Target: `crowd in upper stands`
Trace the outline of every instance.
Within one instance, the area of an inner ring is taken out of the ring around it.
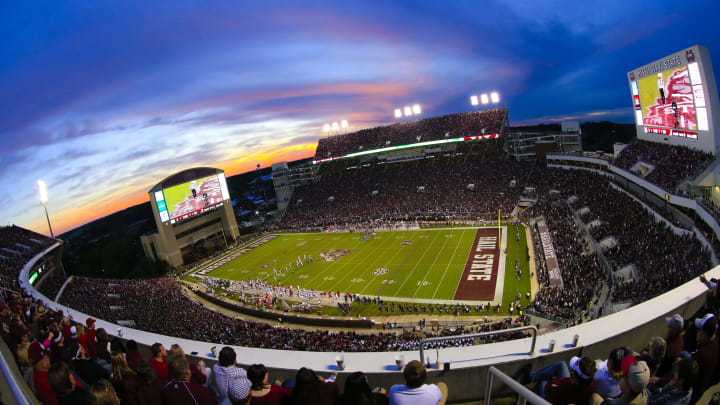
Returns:
[[[507,109],[502,108],[483,111],[469,112],[454,114],[385,126],[381,126],[362,130],[356,132],[325,137],[319,140],[315,156],[316,160],[339,156],[362,151],[448,138],[496,134],[500,134],[507,115]]]
[[[679,146],[641,140],[635,140],[622,150],[612,164],[629,171],[640,161],[652,165],[654,169],[646,173],[644,177],[647,181],[653,183],[666,190],[674,193],[679,185],[685,180],[694,178],[702,172],[715,158],[712,154],[683,146]],[[639,170],[636,174],[640,174]]]

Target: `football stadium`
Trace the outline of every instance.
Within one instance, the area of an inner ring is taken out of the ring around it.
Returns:
[[[497,93],[482,94],[474,111],[419,118],[420,106],[395,110],[405,121],[322,136],[311,159],[297,166],[273,161],[272,180],[279,203],[277,215],[249,234],[241,231],[224,169],[185,164],[146,190],[155,231],[138,240],[148,258],[172,268],[166,277],[133,279],[69,276],[62,260],[65,241],[11,224],[0,229],[2,403],[238,404],[453,403],[709,403],[720,382],[718,338],[720,223],[719,140],[713,124],[720,121],[720,102],[708,49],[697,44],[637,68],[627,65],[627,106],[632,106],[637,138],[607,154],[583,150],[579,125],[565,124],[560,132],[537,134],[511,127],[511,106],[499,106]],[[192,246],[222,239],[223,249],[197,260]]]

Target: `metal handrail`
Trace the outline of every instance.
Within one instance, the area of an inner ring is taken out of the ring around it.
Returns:
[[[34,403],[28,394],[23,388],[20,381],[17,379],[16,374],[12,373],[10,369],[10,363],[5,357],[1,350],[0,353],[0,369],[6,377],[6,381],[17,404],[24,405],[30,405]],[[14,363],[14,359],[10,360]]]
[[[453,336],[429,338],[420,340],[420,359],[421,363],[425,364],[424,351],[424,347],[427,342],[442,341],[455,340],[488,336],[493,335],[499,335],[512,333],[527,330],[532,330],[532,341],[530,350],[528,354],[532,355],[534,352],[537,336],[537,328],[534,326],[525,326],[522,327],[486,332],[458,335]]]
[[[491,403],[492,388],[494,376],[498,378],[511,389],[518,394],[518,404],[524,404],[529,402],[535,405],[550,405],[550,402],[549,402],[502,372],[493,366],[489,366],[488,370],[485,389],[485,395],[483,403],[487,404]]]

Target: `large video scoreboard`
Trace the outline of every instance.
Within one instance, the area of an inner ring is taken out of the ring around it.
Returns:
[[[651,141],[665,141],[672,144],[688,146],[715,154],[719,144],[715,139],[714,122],[718,121],[714,115],[720,113],[718,106],[718,93],[708,50],[704,46],[695,45],[627,73],[633,105],[638,138]]]
[[[157,207],[160,221],[165,224],[175,224],[183,221],[191,217],[212,209],[224,203],[229,203],[230,198],[224,174],[222,172],[198,178],[160,189],[153,192],[153,200]]]

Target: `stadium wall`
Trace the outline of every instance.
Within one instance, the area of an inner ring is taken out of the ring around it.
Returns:
[[[484,385],[488,367],[493,365],[511,376],[529,362],[534,370],[558,361],[565,361],[574,355],[582,355],[597,359],[605,358],[612,348],[619,345],[629,345],[637,349],[644,347],[651,336],[665,335],[665,317],[678,313],[689,319],[703,303],[707,290],[705,285],[694,279],[687,283],[662,295],[625,310],[584,324],[538,336],[534,353],[530,353],[531,338],[467,347],[441,349],[437,352],[426,350],[426,358],[435,363],[438,352],[442,364],[449,363],[449,371],[430,370],[428,381],[432,382],[444,381],[449,386],[449,402],[479,400],[484,394]],[[335,357],[340,353],[328,352],[302,352],[240,347],[234,347],[238,354],[238,361],[244,366],[261,362],[267,366],[274,378],[282,379],[293,376],[297,369],[304,366],[309,367],[324,375],[337,369]],[[352,372],[361,370],[368,374],[370,384],[387,387],[402,382],[402,375],[395,367],[395,355],[403,354],[406,362],[419,358],[419,351],[344,353],[347,367],[337,380],[343,385],[345,376]],[[196,352],[211,365],[215,360],[209,355],[211,346],[222,346],[217,343],[194,341],[127,328],[99,319],[95,327],[105,329],[111,336],[117,336],[118,327],[122,329],[122,339],[133,339],[146,347],[158,341],[167,347],[176,342],[188,353]],[[53,245],[26,263],[19,276],[21,285],[36,298],[45,301],[51,307],[72,315],[75,320],[82,322],[88,315],[56,303],[35,290],[28,282],[30,271],[58,245]],[[706,277],[720,278],[720,265],[707,272]],[[551,340],[555,342],[555,352],[547,352]],[[576,334],[579,338],[579,345],[572,348],[572,342]]]

